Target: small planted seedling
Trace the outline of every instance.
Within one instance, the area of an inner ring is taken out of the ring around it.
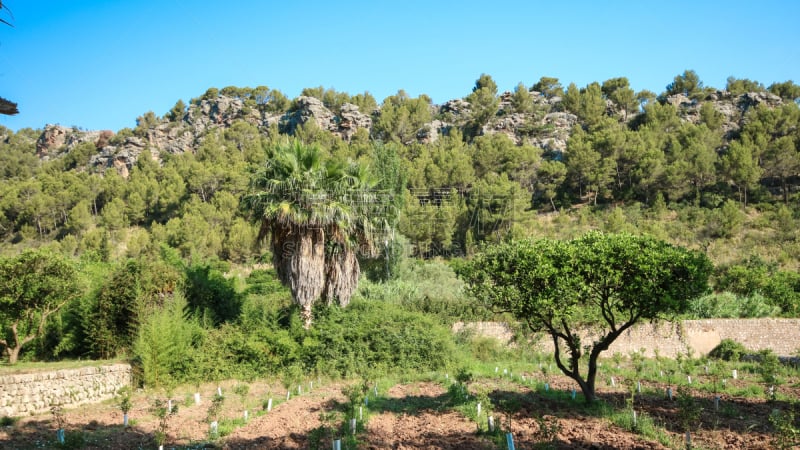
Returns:
[[[128,426],[129,418],[128,414],[132,407],[132,394],[130,386],[126,386],[117,390],[117,405],[123,414],[123,426],[126,427]]]
[[[177,414],[178,408],[174,406],[170,412],[167,407],[167,401],[160,399],[155,399],[150,409],[151,413],[158,419],[158,424],[154,435],[156,443],[159,447],[159,449],[162,449],[168,435],[169,421],[171,417]]]
[[[217,422],[220,413],[225,400],[224,396],[217,393],[212,399],[207,411],[207,422]]]
[[[57,430],[56,434],[59,444],[64,444],[65,440],[65,436],[66,416],[63,407],[60,405],[53,405],[50,409],[51,413],[53,416],[53,420],[56,426]]]

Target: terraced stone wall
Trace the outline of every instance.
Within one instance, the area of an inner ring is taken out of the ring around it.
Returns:
[[[633,327],[620,336],[605,354],[609,356],[617,352],[627,355],[634,351],[644,350],[645,356],[654,356],[657,350],[659,355],[669,357],[690,352],[695,356],[705,355],[724,339],[732,339],[742,344],[747,348],[754,351],[770,349],[782,356],[791,356],[796,354],[800,348],[800,319],[709,319],[707,320],[689,320],[676,323],[661,322],[657,324],[643,323]],[[509,342],[513,336],[512,330],[507,324],[496,322],[457,323],[453,328],[455,332],[467,328],[479,335],[494,337],[504,342]],[[552,341],[546,335],[541,335],[535,344],[543,351],[553,351]],[[591,342],[592,337],[591,333],[585,332],[581,334],[583,342]]]
[[[114,364],[104,366],[18,374],[0,376],[0,416],[18,416],[48,411],[53,406],[73,407],[81,404],[101,401],[112,397],[118,389],[131,384],[131,366],[127,364]]]

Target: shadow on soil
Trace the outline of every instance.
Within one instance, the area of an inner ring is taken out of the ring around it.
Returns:
[[[58,442],[55,428],[51,420],[28,421],[23,424],[15,424],[2,428],[0,436],[0,448],[12,450],[45,449],[105,449],[116,448],[123,449],[156,448],[153,436],[133,426],[127,428],[120,425],[109,425],[92,422],[85,424],[69,424],[65,429],[63,444]]]

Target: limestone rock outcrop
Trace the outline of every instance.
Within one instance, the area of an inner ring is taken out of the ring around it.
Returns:
[[[196,151],[210,131],[224,131],[240,121],[247,122],[265,134],[277,131],[292,134],[310,122],[319,129],[349,141],[361,128],[371,133],[374,123],[380,116],[380,109],[362,112],[355,104],[345,103],[332,110],[316,97],[302,96],[295,99],[291,108],[285,113],[271,111],[237,97],[219,95],[214,98],[203,98],[192,101],[183,113],[170,115],[171,119],[161,118],[148,126],[131,130],[120,130],[116,135],[110,131],[89,131],[57,125],[47,125],[36,143],[37,154],[43,159],[58,158],[83,143],[93,142],[98,152],[90,157],[89,170],[103,171],[113,168],[125,177],[138,158],[146,149],[157,162],[165,155]],[[479,130],[470,130],[479,134],[504,133],[517,144],[529,144],[555,154],[567,151],[567,142],[575,125],[579,124],[578,116],[564,109],[560,96],[549,96],[530,90],[531,104],[522,111],[515,110],[512,93],[505,92],[498,96],[498,110]],[[736,96],[726,91],[704,93],[705,99],[690,98],[682,94],[668,96],[662,101],[675,107],[681,119],[695,124],[701,121],[701,107],[709,103],[722,115],[722,131],[730,137],[740,129],[747,111],[760,105],[772,108],[782,105],[781,98],[768,92],[751,92]],[[464,99],[455,99],[431,107],[431,119],[412,134],[411,139],[421,143],[431,143],[452,130],[469,128],[473,114],[473,106]],[[620,113],[610,104],[606,112],[622,121],[635,120],[640,111]]]

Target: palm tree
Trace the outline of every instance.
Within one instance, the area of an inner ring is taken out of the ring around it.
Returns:
[[[375,183],[364,166],[330,159],[324,160],[320,148],[295,141],[287,145],[279,145],[271,149],[267,162],[252,178],[249,192],[242,200],[243,206],[262,222],[258,239],[269,239],[273,260],[279,279],[290,288],[294,300],[301,308],[301,313],[306,329],[312,324],[312,306],[318,299],[325,299],[329,305],[336,302],[346,307],[357,286],[360,270],[357,251],[364,257],[377,257],[375,242],[384,234],[385,226],[377,220],[380,214],[373,214],[377,198],[374,189]]]

